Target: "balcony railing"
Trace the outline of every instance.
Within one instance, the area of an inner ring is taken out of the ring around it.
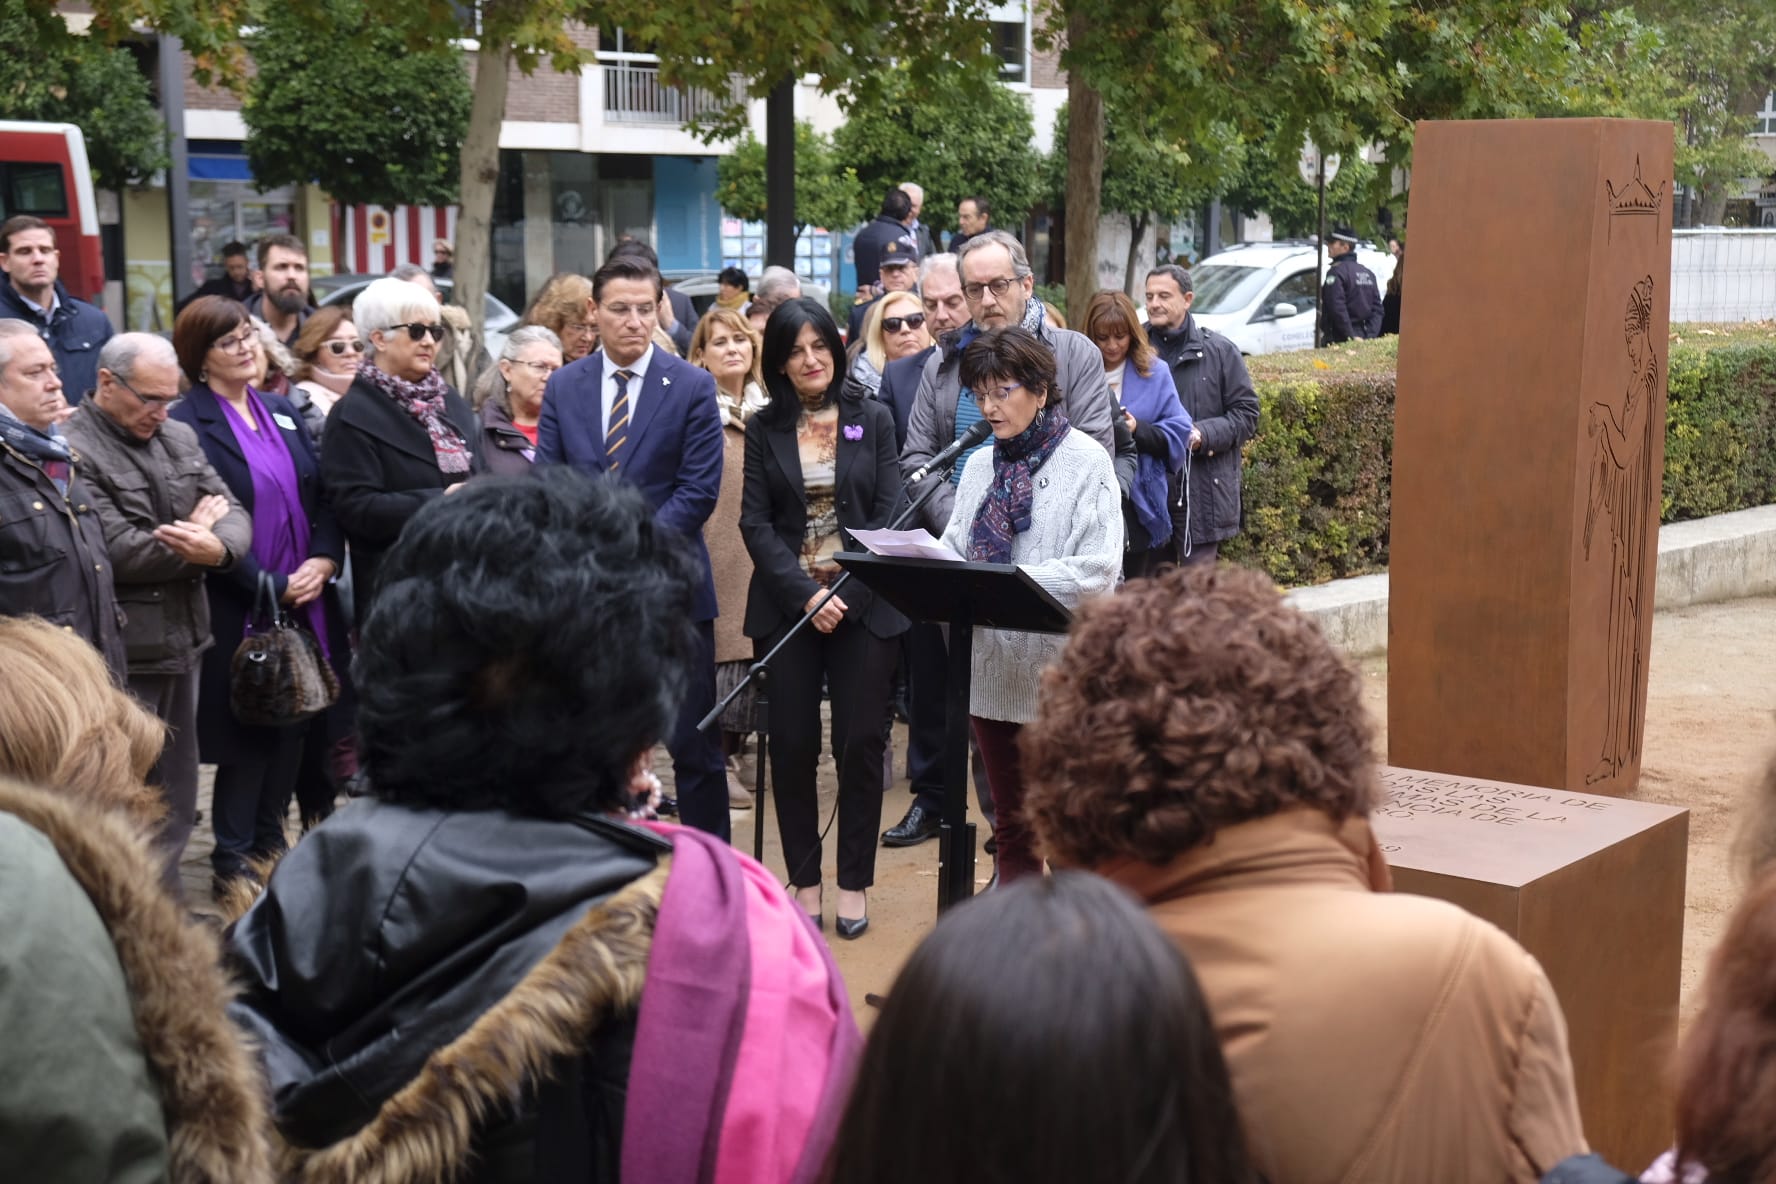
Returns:
[[[737,92],[730,97],[723,97],[701,89],[681,89],[668,86],[661,82],[657,67],[652,65],[608,62],[603,65],[605,115],[609,122],[679,125],[698,117],[719,111],[739,97]]]

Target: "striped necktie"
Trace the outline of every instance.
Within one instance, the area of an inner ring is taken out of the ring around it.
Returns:
[[[608,471],[616,471],[619,466],[619,453],[626,441],[630,416],[629,407],[628,384],[635,376],[631,370],[623,369],[615,372],[616,395],[611,407],[608,427],[605,436],[605,442]]]

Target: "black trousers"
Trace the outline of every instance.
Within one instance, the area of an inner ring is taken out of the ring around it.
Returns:
[[[147,784],[158,786],[168,809],[154,844],[162,863],[163,883],[178,901],[183,899],[179,865],[195,824],[199,760],[196,719],[201,667],[195,660],[189,670],[179,673],[129,674],[128,683],[129,692],[168,727],[168,741],[148,775]]]
[[[838,772],[838,885],[841,890],[866,890],[873,882],[877,833],[880,823],[886,741],[881,724],[889,700],[898,652],[897,640],[877,638],[860,623],[844,619],[830,635],[808,626],[774,658],[771,669],[769,753],[779,828],[790,883],[797,888],[821,884],[823,858],[815,770],[821,750],[819,715],[823,674],[831,699],[831,746]],[[762,655],[784,635],[786,628],[755,642],[755,654]]]
[[[673,764],[675,793],[682,823],[730,841],[731,837],[725,765],[719,727],[700,732],[695,725],[716,705],[713,621],[697,622],[696,647],[690,664],[689,683],[677,722],[667,745]]]
[[[944,792],[942,761],[945,738],[948,674],[948,658],[945,626],[916,622],[904,636],[910,704],[910,715],[907,767],[909,786],[917,803],[936,816],[942,816]],[[989,830],[993,824],[994,812],[987,772],[971,729],[969,734],[977,809]]]
[[[286,821],[289,807],[303,763],[305,739],[311,731],[309,722],[283,728],[267,729],[267,743],[246,760],[221,764],[216,767],[212,799],[212,821],[215,843],[211,858],[212,870],[218,877],[229,878],[247,873],[249,861],[279,855],[287,848]]]

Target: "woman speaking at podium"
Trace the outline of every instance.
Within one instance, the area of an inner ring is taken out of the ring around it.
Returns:
[[[1124,536],[1119,489],[1108,453],[1097,441],[1072,430],[1061,407],[1053,352],[1026,329],[1014,326],[984,331],[964,348],[960,371],[965,405],[969,399],[992,428],[993,446],[977,450],[966,463],[943,541],[969,561],[1017,564],[1069,610],[1088,596],[1112,591],[1120,570]],[[970,717],[993,791],[999,876],[1005,883],[1042,870],[1022,813],[1023,784],[1016,741],[1022,726],[1035,718],[1040,671],[1058,656],[1066,639],[1062,636],[978,628],[974,633],[971,663]]]

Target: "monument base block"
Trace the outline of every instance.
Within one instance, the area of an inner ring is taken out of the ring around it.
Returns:
[[[1682,809],[1607,797],[1387,767],[1382,774],[1384,797],[1372,814],[1372,827],[1393,871],[1394,889],[1446,900],[1498,926],[1538,959],[1553,985],[1565,1016],[1585,1132],[1592,1147],[1622,1169],[1638,1172],[1669,1146],[1673,1131],[1669,1071],[1677,1033],[1689,813]]]

